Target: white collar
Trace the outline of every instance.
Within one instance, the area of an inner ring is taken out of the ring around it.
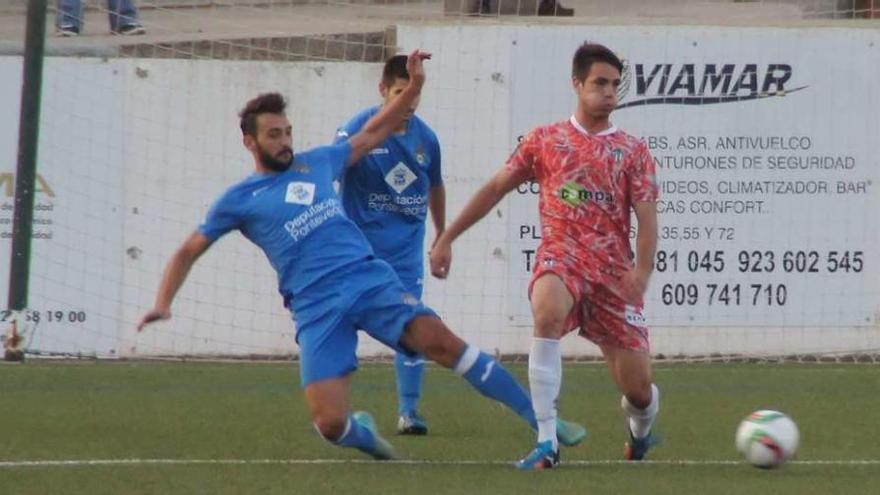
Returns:
[[[599,136],[597,137],[606,136],[615,133],[618,129],[613,124],[608,128],[595,134],[592,134],[583,127],[577,120],[573,114],[570,118],[570,123],[581,133],[588,136]]]

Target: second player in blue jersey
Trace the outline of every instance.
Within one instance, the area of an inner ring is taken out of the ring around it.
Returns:
[[[419,102],[416,98],[403,120],[395,128],[392,135],[362,158],[357,165],[346,170],[342,184],[343,202],[346,213],[361,229],[378,257],[391,265],[409,292],[421,299],[423,284],[425,222],[430,211],[436,234],[442,233],[445,225],[445,193],[441,173],[441,152],[436,133],[414,113]],[[419,413],[419,402],[425,363],[422,356],[412,356],[398,352],[395,357],[398,397],[398,434],[423,435],[427,433],[427,425]],[[379,89],[385,106],[397,99],[410,82],[406,67],[406,55],[395,55],[385,63]],[[380,105],[363,110],[338,130],[335,143],[340,144],[359,132],[366,122],[382,109]]]

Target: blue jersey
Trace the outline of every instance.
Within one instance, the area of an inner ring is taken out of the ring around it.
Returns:
[[[263,250],[278,275],[279,289],[287,305],[307,290],[312,301],[334,291],[332,276],[334,272],[374,256],[371,247],[358,228],[344,213],[340,199],[333,186],[346,165],[352,149],[348,143],[322,147],[295,154],[292,166],[283,173],[255,174],[228,189],[213,205],[199,231],[212,241],[235,228]]]
[[[373,248],[377,256],[389,263],[408,287],[412,288],[422,279],[425,226],[425,221],[428,209],[428,193],[431,187],[442,186],[440,149],[437,137],[424,121],[414,116],[409,120],[405,133],[392,135],[362,158],[356,165],[346,170],[342,184],[343,203],[346,213],[361,229]],[[363,111],[338,130],[336,140],[337,144],[357,133],[366,122],[380,110],[378,106]]]

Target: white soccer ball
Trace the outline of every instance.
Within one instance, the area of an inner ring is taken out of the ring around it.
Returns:
[[[793,457],[799,444],[799,434],[796,424],[786,415],[780,412],[771,410],[760,410],[751,414],[740,423],[736,433],[736,448],[748,462],[757,467],[766,469],[779,467],[785,462]]]

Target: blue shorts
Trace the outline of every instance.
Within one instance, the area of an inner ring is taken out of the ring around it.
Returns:
[[[406,325],[417,316],[425,315],[437,317],[436,313],[407,291],[398,277],[388,264],[381,260],[372,259],[348,268],[320,282],[321,287],[312,288],[292,301],[295,322],[297,326],[297,341],[300,347],[301,383],[303,387],[317,381],[345,376],[357,369],[358,362],[356,352],[358,341],[357,329],[362,329],[373,337],[396,351],[414,355],[399,344]]]
[[[421,278],[417,279],[408,279],[401,277],[400,279],[404,287],[408,292],[416,297],[416,298],[421,299],[423,294],[423,284]]]

